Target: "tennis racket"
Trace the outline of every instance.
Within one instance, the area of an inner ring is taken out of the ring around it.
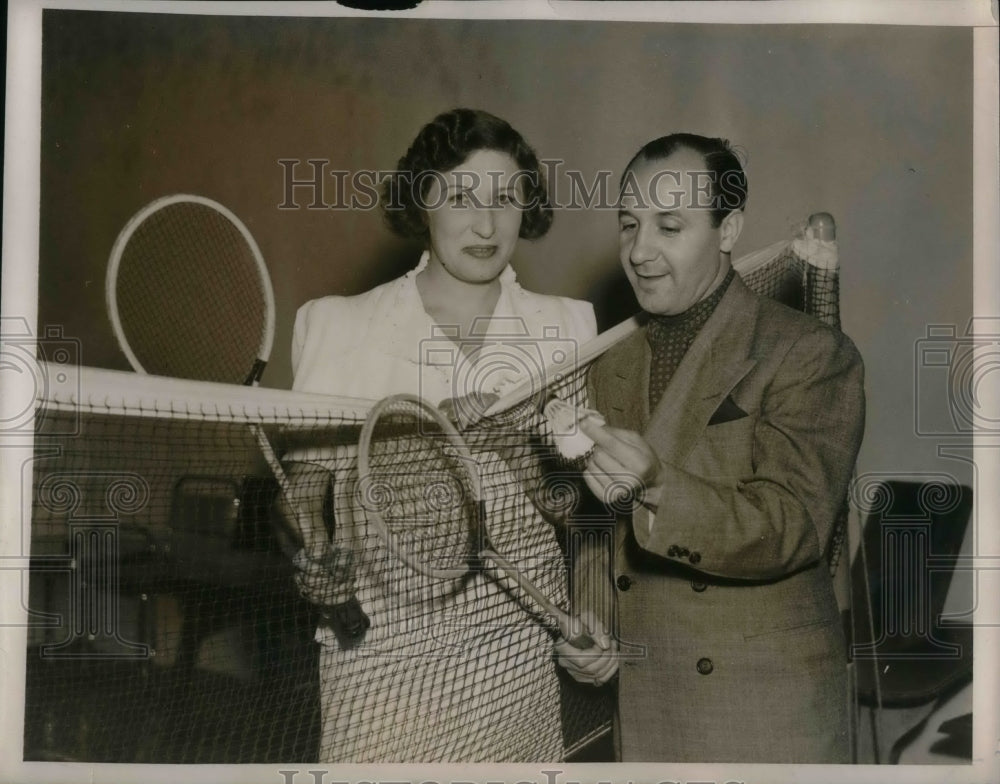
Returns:
[[[270,356],[275,328],[275,304],[271,282],[261,251],[247,227],[225,205],[198,195],[176,194],[157,199],[139,210],[120,232],[112,248],[106,279],[106,301],[113,332],[131,367],[139,373],[232,384],[257,385]],[[249,426],[295,517],[292,522],[306,546],[319,543],[322,533],[302,518],[293,501],[289,481],[261,425]]]
[[[359,499],[376,531],[393,555],[415,570],[430,577],[453,578],[484,569],[486,560],[491,562],[555,619],[563,637],[577,648],[586,649],[595,643],[587,633],[573,634],[573,620],[502,555],[491,539],[481,481],[476,460],[453,424],[440,411],[415,395],[399,394],[383,399],[370,410],[360,434],[358,446]]]
[[[179,194],[157,199],[134,215],[117,237],[111,252],[106,281],[107,306],[114,334],[133,369],[142,373],[225,383],[257,383],[272,351],[275,311],[273,291],[262,254],[248,229],[231,211],[217,202],[200,196]]]

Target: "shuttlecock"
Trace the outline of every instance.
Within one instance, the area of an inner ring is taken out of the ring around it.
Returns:
[[[583,420],[589,418],[599,425],[605,425],[605,419],[597,412],[588,408],[575,406],[558,398],[552,398],[545,406],[543,412],[550,424],[554,443],[561,456],[569,460],[576,460],[585,456],[593,449],[594,443],[582,430],[578,424]]]

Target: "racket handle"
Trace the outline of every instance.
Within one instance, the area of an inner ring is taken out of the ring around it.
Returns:
[[[250,424],[250,429],[256,440],[259,448],[275,478],[294,518],[293,522],[306,548],[314,547],[322,541],[315,534],[311,525],[305,520],[294,499],[291,484],[262,426],[257,424]]]
[[[553,603],[532,583],[516,568],[504,558],[492,550],[484,550],[479,553],[480,558],[489,558],[508,576],[517,582],[521,589],[527,593],[545,610],[560,620],[560,627],[567,617],[564,612]]]
[[[564,636],[567,642],[574,647],[580,650],[586,650],[592,647],[596,644],[594,639],[586,632],[583,632],[578,635],[571,637]]]
[[[495,563],[501,570],[518,583],[520,587],[534,599],[543,609],[556,618],[561,636],[578,649],[585,650],[595,645],[595,641],[586,631],[576,635],[569,634],[573,621],[564,611],[553,603],[544,594],[507,560],[493,551],[485,550],[480,553],[480,557],[487,557]]]

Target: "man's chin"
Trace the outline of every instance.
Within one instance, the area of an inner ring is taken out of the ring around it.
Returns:
[[[672,298],[660,296],[650,296],[637,293],[637,299],[641,308],[645,311],[653,315],[674,315],[676,311],[675,303]]]

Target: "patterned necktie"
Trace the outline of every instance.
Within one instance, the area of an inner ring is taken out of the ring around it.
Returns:
[[[680,364],[694,339],[717,307],[735,274],[731,267],[728,274],[712,293],[681,314],[669,316],[651,316],[647,326],[647,338],[651,351],[649,387],[649,411],[653,411],[660,400],[667,386]]]

